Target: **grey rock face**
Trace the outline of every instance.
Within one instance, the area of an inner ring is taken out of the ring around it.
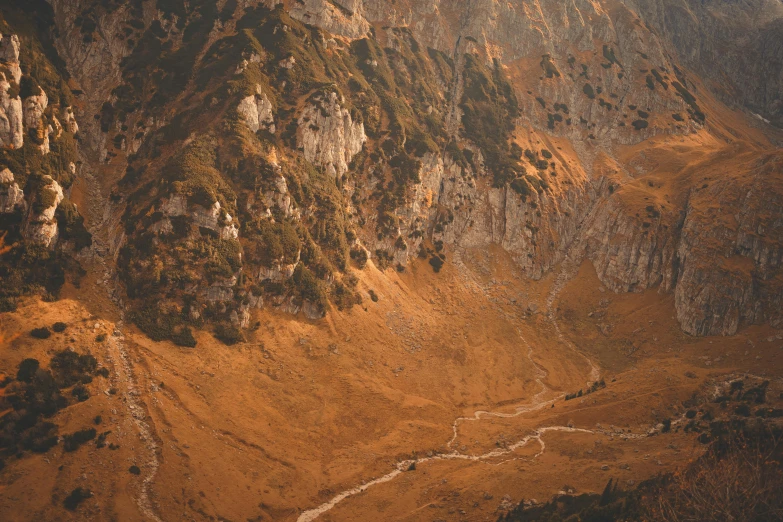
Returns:
[[[33,212],[30,216],[24,233],[25,239],[33,243],[48,247],[53,246],[58,234],[58,225],[55,217],[55,213],[64,196],[61,186],[55,180],[47,176],[43,179],[46,183],[41,191],[53,194],[53,201],[51,205],[46,207],[38,213]]]
[[[337,93],[331,92],[326,94],[318,94],[308,103],[298,121],[297,142],[307,160],[314,164],[325,167],[328,173],[334,177],[342,177],[347,171],[352,158],[362,150],[366,137],[363,123],[354,121],[350,111],[342,106],[343,101]]]
[[[748,0],[741,2],[704,2],[700,0],[623,0],[633,9],[671,42],[672,49],[684,63],[710,82],[713,89],[729,105],[743,105],[779,126],[783,126],[783,3],[779,0]]]
[[[24,142],[23,117],[22,100],[17,96],[12,98],[9,93],[10,83],[1,72],[0,75],[0,147],[5,147],[17,149],[22,147]]]
[[[273,107],[266,94],[262,92],[259,85],[256,94],[242,99],[237,109],[239,115],[253,133],[263,129],[275,134],[275,127],[273,113]]]
[[[21,79],[22,73],[19,60],[20,42],[17,35],[8,35],[6,36],[0,35],[0,63],[10,71],[10,76],[8,80],[13,80],[18,85]]]
[[[0,171],[0,213],[12,213],[18,208],[25,208],[24,192],[15,181],[13,173],[7,168]]]
[[[336,0],[332,1],[318,0],[305,0],[294,3],[290,8],[290,16],[302,22],[320,27],[334,34],[342,35],[351,38],[360,38],[369,32],[370,25],[362,15],[363,8],[362,0]],[[273,1],[272,3],[276,4],[281,2]]]

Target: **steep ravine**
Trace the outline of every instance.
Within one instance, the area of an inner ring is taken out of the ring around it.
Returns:
[[[106,341],[105,359],[113,365],[112,385],[120,391],[127,417],[132,419],[142,445],[142,454],[138,455],[137,461],[143,473],[134,496],[139,510],[145,519],[162,522],[155,509],[151,492],[160,463],[160,440],[153,427],[148,421],[148,412],[144,397],[142,382],[138,374],[143,369],[134,365],[124,333],[125,309],[114,263],[116,249],[111,248],[118,243],[112,217],[113,208],[89,166],[85,165],[80,174],[86,185],[86,196],[87,208],[83,209],[93,240],[91,248],[81,252],[80,256],[87,266],[101,276],[94,278],[95,292],[106,294],[106,302],[114,306],[116,314],[121,319],[115,323],[113,334]]]

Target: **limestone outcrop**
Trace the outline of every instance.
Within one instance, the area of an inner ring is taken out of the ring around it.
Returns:
[[[19,85],[21,81],[22,73],[19,59],[20,49],[20,42],[17,35],[0,35],[0,63],[0,67],[9,73],[7,79]]]
[[[247,125],[253,133],[261,130],[266,130],[273,134],[276,132],[273,113],[273,107],[267,95],[266,96],[258,85],[256,94],[247,97],[242,99],[237,109],[238,114]]]
[[[298,121],[297,142],[307,160],[316,165],[324,167],[329,174],[335,177],[342,177],[348,170],[348,165],[356,154],[361,151],[367,139],[362,121],[356,121],[350,110],[344,107],[345,99],[336,92],[318,93],[310,99]]]
[[[22,101],[18,94],[12,97],[11,87],[11,83],[4,73],[0,72],[0,147],[18,149],[22,147],[24,142],[24,127]]]
[[[25,232],[25,239],[35,244],[50,248],[54,243],[58,234],[58,226],[55,213],[64,196],[62,188],[59,183],[49,176],[44,176],[42,185],[32,206]]]
[[[15,181],[14,174],[7,168],[0,171],[0,214],[5,213],[12,213],[17,209],[26,207],[23,191]]]

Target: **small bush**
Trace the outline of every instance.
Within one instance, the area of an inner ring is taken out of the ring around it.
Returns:
[[[67,327],[66,323],[62,322],[56,322],[52,327],[52,331],[59,333],[64,332]]]
[[[137,475],[141,475],[141,471],[139,467],[135,465],[131,465],[133,466],[130,466],[129,471],[131,474]]]
[[[106,439],[111,432],[112,431],[105,431],[98,436],[95,442],[96,447],[100,449],[105,447],[106,445]]]
[[[90,490],[79,487],[77,487],[65,498],[64,503],[64,507],[70,511],[75,511],[80,503],[84,500],[93,497],[92,493]]]
[[[19,381],[30,383],[35,375],[40,365],[36,359],[28,358],[22,361],[19,366],[16,378]]]
[[[185,326],[178,331],[172,335],[172,340],[176,345],[184,347],[192,348],[196,346],[197,342],[193,335],[192,331],[189,327]]]
[[[79,402],[83,402],[89,399],[90,395],[87,389],[82,385],[77,385],[72,389],[72,394]]]
[[[353,248],[350,252],[350,256],[354,261],[359,269],[363,269],[366,267],[368,260],[368,254],[365,248]]]
[[[67,387],[77,383],[85,381],[85,377],[89,377],[97,368],[97,361],[91,354],[85,354],[81,355],[75,352],[68,350],[62,350],[54,355],[50,363],[50,367],[59,386],[62,387]]]
[[[225,344],[230,346],[245,341],[244,337],[242,333],[238,328],[231,326],[220,324],[215,327],[215,337]]]
[[[86,429],[80,430],[70,435],[66,435],[63,437],[64,441],[64,448],[66,452],[70,452],[78,450],[79,447],[85,443],[95,438],[97,433],[94,427]]]
[[[45,339],[50,338],[51,334],[50,330],[46,327],[37,328],[33,329],[30,333],[31,336],[38,339]]]

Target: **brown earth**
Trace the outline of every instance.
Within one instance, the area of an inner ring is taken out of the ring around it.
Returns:
[[[2,477],[0,508],[8,520],[59,519],[66,516],[61,501],[76,486],[88,487],[96,495],[80,506],[76,519],[158,519],[291,520],[348,490],[393,471],[399,461],[420,457],[417,468],[342,501],[319,518],[325,520],[494,520],[502,500],[546,499],[565,488],[599,492],[611,476],[627,485],[685,464],[700,453],[695,437],[678,430],[650,437],[646,433],[663,419],[681,417],[688,399],[706,400],[714,383],[745,371],[760,376],[782,375],[778,355],[783,344],[768,327],[749,327],[733,338],[690,338],[681,332],[673,315],[673,297],[655,292],[617,295],[603,289],[590,264],[585,264],[553,303],[552,314],[565,338],[560,340],[545,307],[554,276],[537,283],[523,279],[502,251],[465,252],[436,275],[423,260],[405,274],[381,273],[371,267],[361,273],[365,304],[315,323],[265,311],[256,312],[257,327],[246,343],[228,348],[201,332],[195,350],[151,341],[126,324],[113,336],[119,317],[100,281],[86,279],[56,304],[29,300],[17,312],[0,315],[0,368],[10,374],[25,356],[47,361],[54,349],[88,350],[113,371],[110,383],[99,377],[89,386],[92,398],[61,411],[54,419],[63,435],[91,425],[98,414],[120,450],[98,449],[90,443],[70,454],[58,446],[43,455],[28,455],[9,461]],[[587,388],[592,360],[607,388],[566,402],[561,395]],[[60,320],[70,324],[66,332],[41,341],[27,335],[30,329]],[[452,445],[454,420],[480,410],[520,415],[509,418],[487,416],[460,422]],[[426,460],[428,455],[454,452],[466,457],[498,453],[479,460]],[[544,427],[571,427],[578,431],[546,431],[515,450],[505,449]],[[779,397],[781,382],[773,379],[770,396]],[[127,472],[132,463],[142,468],[140,477]],[[371,288],[380,296],[377,304],[365,293]],[[104,343],[95,342],[97,333],[110,334]],[[135,401],[144,412],[133,415]],[[144,496],[150,499],[146,518]]]

